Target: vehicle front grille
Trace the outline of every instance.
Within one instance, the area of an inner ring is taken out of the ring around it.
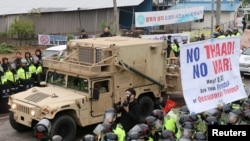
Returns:
[[[15,110],[28,114],[30,114],[31,109],[28,107],[21,105],[17,104],[17,109]]]
[[[41,101],[46,98],[50,96],[50,95],[39,92],[34,94],[33,94],[26,97],[24,99],[29,101],[34,102],[36,103]]]

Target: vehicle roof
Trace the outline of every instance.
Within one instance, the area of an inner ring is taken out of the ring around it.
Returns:
[[[51,47],[50,47],[45,50],[52,50],[61,51],[66,49],[68,47],[65,45],[59,45]]]
[[[76,41],[77,42],[83,43],[100,45],[109,46],[115,44],[117,46],[125,46],[134,45],[132,46],[136,45],[151,44],[158,44],[163,42],[164,41],[152,40],[144,39],[140,38],[124,37],[118,36],[114,36],[116,37],[108,37],[96,38],[92,38],[76,40],[70,40],[74,42]]]

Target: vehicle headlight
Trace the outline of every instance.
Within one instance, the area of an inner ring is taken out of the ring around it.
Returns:
[[[32,109],[30,113],[32,115],[30,116],[35,116],[35,112],[36,113],[34,109]]]
[[[14,102],[11,106],[11,108],[15,110],[17,106]]]

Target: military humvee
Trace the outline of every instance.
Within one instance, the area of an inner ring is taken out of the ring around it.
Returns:
[[[67,43],[68,56],[64,58],[44,58],[43,65],[46,70],[46,82],[44,82],[42,87],[33,87],[26,91],[15,94],[9,97],[10,113],[10,122],[12,127],[17,131],[22,132],[31,129],[36,123],[42,119],[49,119],[52,123],[51,131],[51,136],[56,134],[60,135],[67,141],[72,141],[76,133],[76,126],[80,126],[84,127],[90,125],[102,122],[104,111],[120,101],[125,95],[125,90],[130,87],[135,88],[138,100],[142,108],[142,116],[150,115],[155,106],[159,103],[160,98],[167,92],[181,92],[179,77],[178,59],[174,58],[166,59],[164,52],[165,46],[164,42],[137,38],[125,37],[108,37],[106,38],[99,38],[71,40]]]

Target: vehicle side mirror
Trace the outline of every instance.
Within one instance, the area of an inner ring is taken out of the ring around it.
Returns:
[[[99,100],[99,96],[100,92],[99,91],[97,88],[94,88],[93,91],[92,99],[93,101],[98,100]]]

